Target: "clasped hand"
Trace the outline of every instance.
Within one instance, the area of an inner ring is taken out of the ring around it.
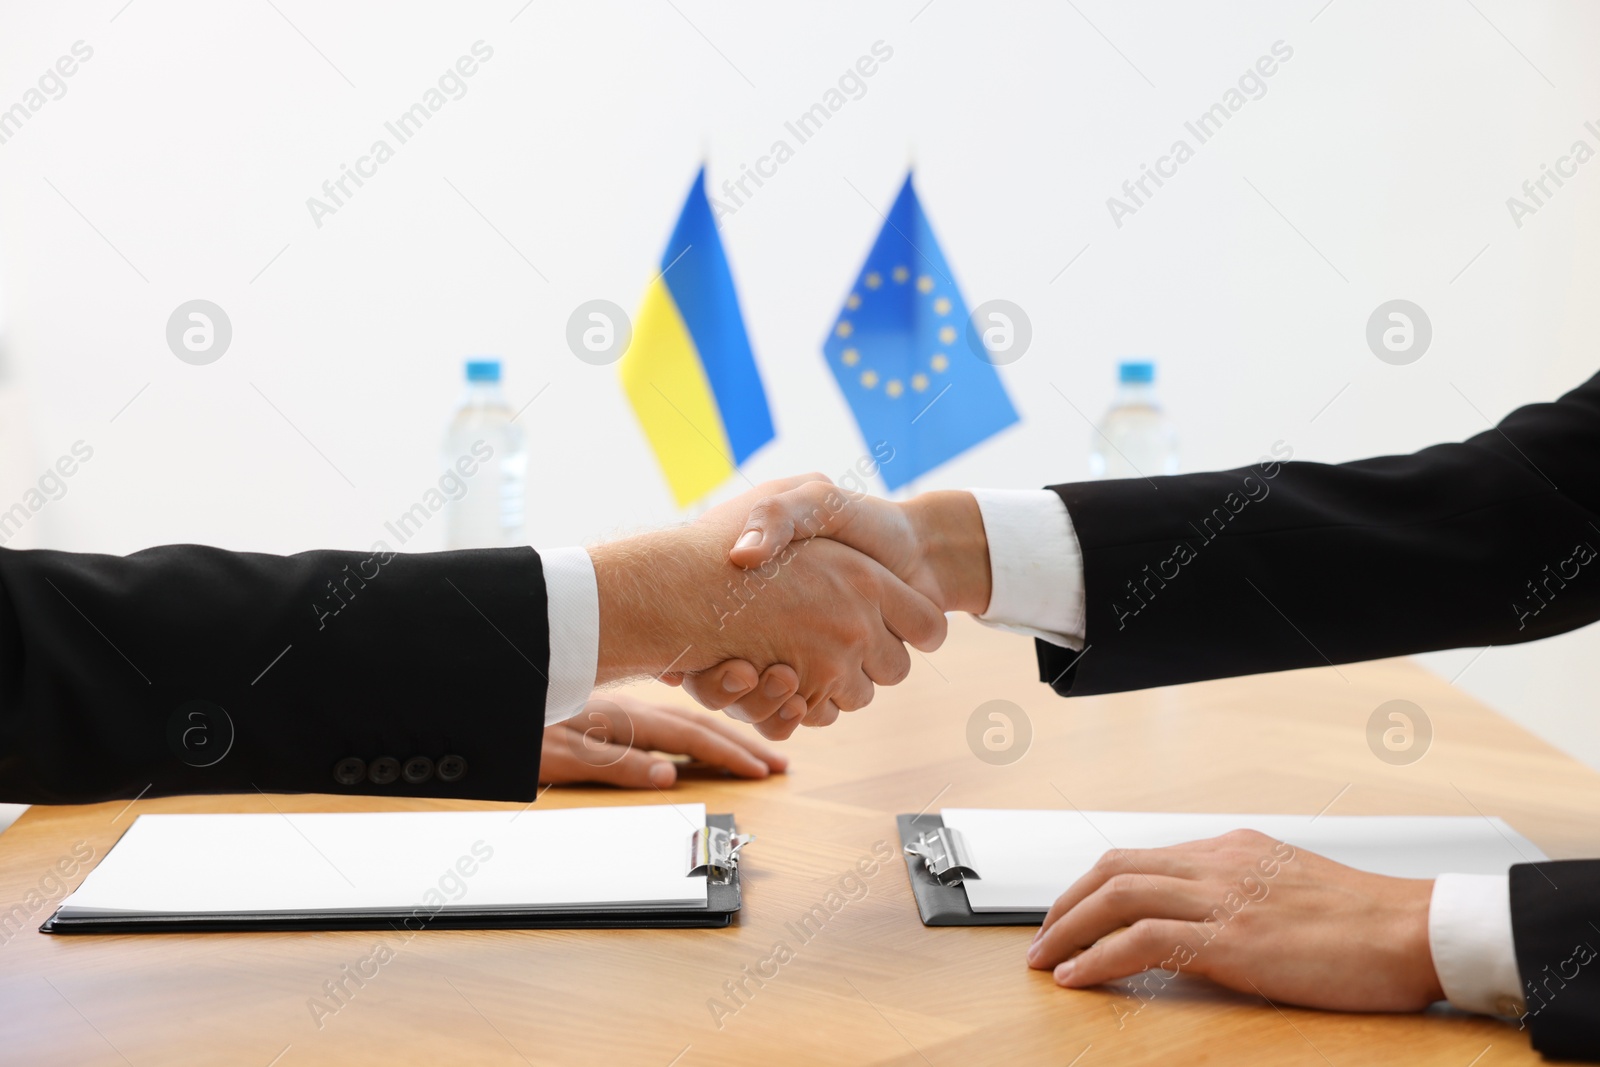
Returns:
[[[927,567],[913,530],[893,504],[856,500],[818,474],[769,482],[723,504],[686,526],[599,546],[592,550],[600,608],[599,683],[650,674],[686,687],[702,704],[753,724],[768,739],[784,739],[800,724],[823,725],[872,701],[876,685],[893,685],[907,677],[911,664],[906,645],[931,652],[944,641],[949,595],[942,578]]]
[[[1155,967],[1204,976],[1231,988],[1305,1006],[1361,1011],[1414,1011],[1444,996],[1430,957],[1428,919],[1432,882],[1367,874],[1245,830],[1219,838],[1139,852],[1112,851],[1056,901],[1027,954],[1028,963],[1068,987],[1094,986]],[[661,678],[683,686],[703,704],[754,724],[769,740],[787,737],[799,724],[824,725],[872,698],[872,683],[894,684],[907,674],[906,627],[919,626],[917,647],[937,645],[944,635],[942,610],[982,613],[988,608],[992,580],[981,515],[971,493],[928,493],[902,504],[847,493],[818,475],[765,485],[706,515],[707,532],[729,546],[728,565],[783,591],[733,618],[737,638],[716,646],[723,654],[698,666],[682,663]]]
[[[699,522],[718,532],[735,529],[727,559],[741,574],[729,582],[723,626],[760,628],[769,622],[758,604],[769,589],[786,583],[790,609],[775,621],[797,645],[807,632],[844,657],[844,663],[820,662],[804,648],[793,658],[772,651],[765,659],[735,651],[739,643],[730,644],[728,657],[698,670],[674,669],[660,676],[663,681],[685,687],[702,705],[754,725],[767,739],[786,739],[799,725],[824,726],[871,701],[875,684],[894,685],[905,678],[911,665],[904,643],[929,652],[942,642],[946,626],[943,610],[983,611],[988,601],[989,567],[980,514],[970,493],[931,493],[902,504],[847,492],[819,474],[768,483],[709,512]],[[866,631],[859,670],[851,668],[851,633]],[[863,609],[881,605],[877,620],[860,618]],[[818,684],[820,676],[832,677],[832,684]]]

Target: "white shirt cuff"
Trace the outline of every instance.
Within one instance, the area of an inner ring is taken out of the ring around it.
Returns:
[[[1081,549],[1066,506],[1057,494],[1048,490],[1008,490],[980,489],[971,491],[979,507],[988,543],[992,581],[991,602],[979,620],[994,627],[1033,636],[1069,649],[1082,650],[1084,640],[1085,600]]]
[[[546,726],[566,720],[577,714],[588,700],[594,687],[597,669],[599,630],[598,591],[593,563],[586,550],[579,546],[540,552],[547,595],[550,657],[544,722]]]
[[[1525,1006],[1515,953],[1508,875],[1441,874],[1435,881],[1429,910],[1429,934],[1431,954],[1438,979],[1451,1005],[1466,1011],[1511,1017],[1524,1014]]]

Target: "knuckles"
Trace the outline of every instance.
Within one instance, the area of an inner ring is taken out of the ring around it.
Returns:
[[[1142,883],[1141,876],[1125,871],[1113,875],[1107,880],[1102,891],[1112,904],[1127,904],[1136,896]]]
[[[1101,854],[1094,864],[1094,871],[1108,877],[1123,870],[1127,865],[1124,853],[1120,850],[1111,850]]]

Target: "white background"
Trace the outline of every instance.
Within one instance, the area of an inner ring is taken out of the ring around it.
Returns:
[[[714,189],[785,137],[797,152],[722,228],[780,434],[746,468],[752,480],[810,469],[843,473],[864,447],[820,354],[822,339],[914,154],[921,195],[969,303],[1008,298],[1032,316],[1033,349],[1002,373],[1024,421],[918,484],[1032,487],[1087,475],[1088,425],[1109,403],[1119,356],[1153,356],[1187,470],[1243,465],[1282,439],[1301,458],[1338,461],[1470,436],[1520,403],[1554,397],[1594,371],[1600,161],[1590,163],[1519,229],[1505,202],[1600,120],[1599,11],[1591,5],[1472,0],[1190,4],[959,2],[744,4],[698,0],[424,5],[110,0],[90,4],[8,3],[0,11],[0,108],[8,107],[80,39],[95,55],[0,151],[0,328],[7,364],[0,508],[16,500],[45,465],[82,438],[95,455],[13,543],[120,553],[178,540],[276,552],[368,544],[430,485],[464,355],[500,355],[515,406],[549,386],[522,418],[530,437],[529,537],[539,546],[585,541],[679,518],[611,368],[584,365],[565,346],[567,316],[597,296],[634,310],[701,159]],[[1481,655],[1457,683],[1600,767],[1593,664],[1600,641],[1592,631]],[[481,38],[495,54],[407,145],[318,229],[305,204]],[[1105,203],[1281,39],[1294,55],[1145,207],[1115,227]],[[1433,321],[1433,347],[1410,367],[1380,363],[1363,340],[1368,314],[1396,296],[1418,302]],[[227,309],[235,338],[220,362],[190,367],[167,350],[164,325],[176,305],[198,296]],[[804,146],[784,130],[881,39],[894,57]],[[1448,678],[1473,659],[1469,650],[1425,658]],[[440,546],[437,522],[407,548]]]

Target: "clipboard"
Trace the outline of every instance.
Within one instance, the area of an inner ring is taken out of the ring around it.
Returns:
[[[707,875],[707,905],[703,908],[665,908],[657,906],[611,906],[590,910],[569,908],[542,910],[495,908],[442,910],[420,919],[411,909],[400,915],[390,911],[244,912],[219,915],[133,915],[75,914],[73,908],[61,906],[38,929],[47,934],[101,934],[302,930],[392,930],[403,933],[456,929],[655,929],[728,928],[742,905],[738,865],[739,850],[753,838],[738,834],[733,814],[706,814],[706,828],[691,834],[687,851],[686,878],[704,869]]]
[[[918,815],[902,814],[897,816],[897,824],[909,880],[923,925],[931,927],[960,926],[1039,926],[1048,912],[1043,910],[976,913],[971,909],[963,883],[967,877],[981,878],[981,872],[975,867],[958,832],[945,826],[942,816],[931,812]]]

